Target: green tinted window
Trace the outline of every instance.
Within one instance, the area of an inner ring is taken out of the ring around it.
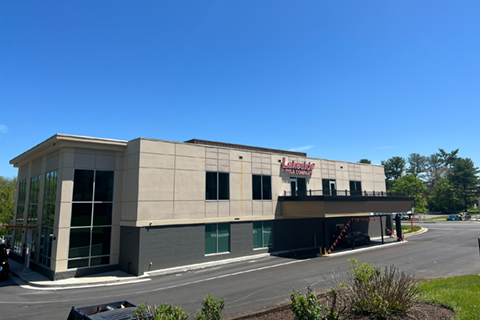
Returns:
[[[253,248],[261,248],[263,247],[262,234],[262,222],[260,221],[257,221],[253,222]]]
[[[230,227],[229,223],[221,223],[223,224],[218,224],[218,253],[227,252],[231,251],[230,250]]]
[[[216,253],[217,251],[217,235],[216,224],[206,224],[205,227],[205,254],[209,254]]]
[[[269,247],[273,246],[272,226],[272,221],[263,221],[263,243],[264,247]]]

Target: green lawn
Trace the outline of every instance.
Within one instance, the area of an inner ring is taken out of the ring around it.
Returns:
[[[405,234],[415,232],[421,230],[421,227],[419,226],[414,225],[413,231],[411,228],[411,225],[402,225],[402,234]],[[394,225],[394,229],[395,231],[395,227]]]
[[[480,275],[469,275],[467,276],[459,276],[420,283],[420,287],[424,292],[426,301],[442,304],[451,308],[456,312],[455,320],[466,319],[480,319]]]

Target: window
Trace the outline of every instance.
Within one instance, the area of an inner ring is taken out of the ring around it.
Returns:
[[[253,224],[253,249],[271,247],[273,246],[272,227],[272,221],[254,221]]]
[[[38,208],[39,204],[40,184],[40,175],[32,177],[30,183],[29,201],[28,205],[27,220],[27,226],[37,226],[38,220]],[[36,259],[37,229],[32,229],[31,258],[34,262]]]
[[[330,195],[335,196],[336,194],[336,180],[328,179],[322,179],[323,195],[326,196]]]
[[[27,180],[23,180],[19,182],[18,198],[17,203],[17,209],[15,223],[16,226],[24,226],[24,216],[26,196]],[[13,251],[18,254],[22,254],[22,229],[18,228],[14,229],[13,244]]]
[[[76,268],[110,264],[110,259],[111,236],[112,230],[113,195],[114,177],[114,171],[86,170],[75,170],[72,203],[70,235],[68,262],[68,268]]]
[[[50,262],[52,245],[53,235],[53,231],[55,215],[56,194],[57,184],[57,171],[53,171],[45,174],[45,188],[44,195],[42,219],[41,224],[41,229],[39,251],[39,263],[44,265],[50,268]]]
[[[261,175],[252,175],[252,199],[255,200],[272,200],[271,181],[271,176]]]
[[[350,181],[350,195],[362,195],[362,192],[361,181]]]
[[[205,254],[214,254],[219,253],[230,252],[230,223],[220,223],[218,224],[205,224]]]
[[[229,200],[229,173],[213,172],[206,172],[206,200]]]

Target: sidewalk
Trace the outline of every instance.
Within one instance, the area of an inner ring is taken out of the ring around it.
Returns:
[[[122,284],[148,281],[152,279],[148,276],[136,276],[120,271],[115,271],[80,277],[53,281],[39,273],[29,269],[25,269],[23,264],[21,264],[9,258],[10,269],[10,273],[21,279],[23,281],[29,286],[39,289],[52,289],[50,290],[59,289],[64,289],[88,287]]]

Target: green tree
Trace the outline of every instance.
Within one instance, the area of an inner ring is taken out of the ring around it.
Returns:
[[[458,191],[460,196],[463,200],[465,212],[474,202],[475,200],[475,192],[478,186],[479,181],[477,175],[480,171],[474,164],[472,160],[468,158],[456,158],[451,165],[450,171],[448,172],[447,177],[450,182]]]
[[[422,178],[425,172],[426,172],[427,164],[427,158],[417,153],[412,153],[408,158],[408,162],[409,166],[406,171],[406,173],[418,178]]]
[[[437,154],[442,158],[444,166],[448,168],[450,168],[453,163],[457,157],[457,155],[459,151],[459,149],[454,150],[449,153],[445,151],[446,150],[440,148],[439,151],[441,151]]]
[[[416,213],[427,213],[427,202],[425,198],[426,187],[422,181],[412,175],[406,175],[396,180],[393,184],[392,189],[395,192],[403,193],[414,198],[413,206]]]
[[[371,160],[367,159],[362,159],[358,162],[360,163],[369,164],[371,164]]]
[[[446,173],[446,169],[444,166],[444,162],[443,160],[438,153],[436,153],[431,155],[426,158],[427,162],[426,167],[426,169],[427,167],[425,181],[426,179],[427,188],[431,191],[436,183]]]
[[[434,186],[432,191],[428,199],[429,206],[430,210],[435,211],[443,211],[449,209],[459,210],[462,206],[462,202],[459,196],[459,192],[446,177],[443,177],[438,180]]]
[[[16,183],[17,179],[12,177],[12,179],[0,176],[0,224],[6,224],[10,222],[13,218],[15,205],[16,189]]]
[[[394,181],[400,178],[401,178],[404,173],[406,164],[406,160],[404,158],[397,156],[396,156],[384,161],[382,159],[381,163],[384,167],[385,173],[385,177],[387,190],[391,190]]]

